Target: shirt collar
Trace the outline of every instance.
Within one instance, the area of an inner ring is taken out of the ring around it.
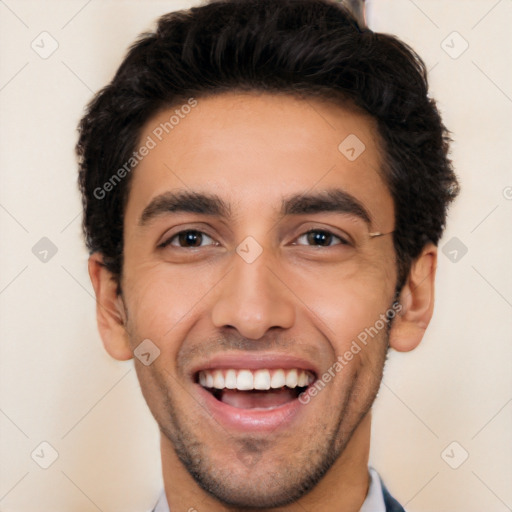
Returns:
[[[386,512],[386,507],[384,502],[382,486],[380,478],[376,470],[371,467],[369,469],[370,481],[368,493],[360,511],[361,512]],[[163,491],[153,512],[170,512],[167,500],[164,492]]]
[[[386,506],[384,502],[382,484],[379,476],[377,472],[374,468],[370,467],[369,470],[370,477],[370,481],[368,493],[360,511],[361,512],[386,512]]]

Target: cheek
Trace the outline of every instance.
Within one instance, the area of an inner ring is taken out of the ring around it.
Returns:
[[[356,264],[335,265],[306,262],[289,262],[276,269],[283,281],[294,292],[284,294],[303,314],[296,318],[299,324],[307,319],[332,342],[333,347],[338,353],[365,329],[373,325],[390,305],[394,288],[392,263],[374,263],[364,260]],[[133,343],[149,338],[162,348],[166,345],[166,351],[177,352],[180,348],[168,342],[172,339],[183,339],[197,321],[205,320],[217,292],[223,288],[222,277],[229,269],[229,265],[213,262],[193,265],[170,265],[162,262],[131,265],[128,257],[125,261],[123,288],[126,294]]]
[[[294,289],[307,308],[305,311],[312,320],[323,333],[331,342],[335,351],[339,354],[345,351],[357,337],[367,329],[375,328],[377,322],[377,331],[385,331],[381,316],[385,314],[391,303],[394,289],[393,272],[389,272],[385,267],[373,267],[364,270],[360,267],[357,271],[350,272],[342,271],[311,275],[297,274],[294,279]]]
[[[155,340],[155,342],[162,341],[182,332],[190,327],[208,296],[208,292],[212,290],[218,280],[210,269],[188,269],[179,266],[172,269],[167,264],[153,264],[139,265],[131,267],[125,265],[125,275],[130,277],[126,278],[123,287],[126,293],[130,324],[136,336]]]

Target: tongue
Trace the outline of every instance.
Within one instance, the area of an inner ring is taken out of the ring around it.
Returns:
[[[221,401],[231,406],[244,409],[263,408],[271,408],[280,406],[297,398],[296,392],[290,388],[285,387],[266,391],[245,391],[231,390],[227,389],[223,390],[220,396]]]

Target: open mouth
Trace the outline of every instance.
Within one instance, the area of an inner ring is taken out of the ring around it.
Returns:
[[[311,371],[298,368],[290,369],[210,369],[197,372],[195,381],[214,396],[219,401],[236,408],[243,409],[273,409],[284,405],[293,401],[315,381],[315,376]]]

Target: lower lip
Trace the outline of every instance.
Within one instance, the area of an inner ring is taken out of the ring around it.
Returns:
[[[217,399],[200,385],[196,384],[201,400],[207,410],[214,419],[224,427],[237,430],[248,431],[273,431],[279,428],[285,428],[290,426],[304,408],[298,398],[280,406],[270,409],[244,409],[231,406]]]

